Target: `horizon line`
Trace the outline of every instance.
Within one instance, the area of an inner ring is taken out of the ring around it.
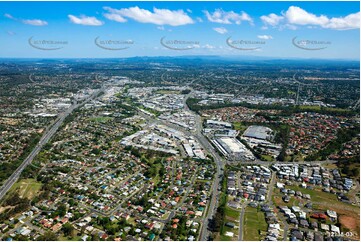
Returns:
[[[240,58],[244,58],[244,60],[259,59],[259,60],[263,59],[274,60],[318,60],[341,61],[356,61],[360,62],[360,58],[356,59],[352,58],[317,58],[309,57],[311,58],[303,57],[279,57],[257,56],[244,56],[222,55],[178,55],[174,56],[170,55],[161,55],[159,56],[139,56],[117,57],[0,57],[0,59],[43,59],[48,60],[71,59],[120,59],[143,58],[192,58],[190,57],[197,58],[204,58],[208,57],[221,58],[227,58],[231,59]]]

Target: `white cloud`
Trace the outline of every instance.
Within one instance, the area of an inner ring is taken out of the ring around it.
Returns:
[[[30,25],[39,26],[44,26],[49,24],[45,21],[37,19],[32,19],[34,20],[22,20],[22,23]]]
[[[105,10],[112,14],[117,15],[121,18],[125,19],[127,18],[132,19],[138,22],[145,23],[150,23],[158,25],[165,25],[178,26],[183,25],[190,24],[194,23],[193,19],[186,13],[182,10],[175,10],[161,9],[153,8],[153,12],[145,9],[142,9],[137,6],[135,7],[125,8],[119,9],[115,9],[108,7],[104,7],[104,11]]]
[[[16,34],[16,33],[12,31],[7,31],[7,34],[11,36],[17,35]]]
[[[162,30],[162,31],[165,30],[164,26],[157,26],[157,29]]]
[[[267,25],[275,26],[279,24],[281,20],[285,19],[284,18],[283,16],[279,16],[273,13],[270,14],[266,16],[266,15],[260,17],[264,24]]]
[[[277,15],[273,13],[266,15],[260,17],[265,25],[262,29],[266,29],[268,25],[274,27],[279,26],[281,30],[285,28],[292,29],[296,29],[297,25],[304,26],[313,26],[328,29],[343,30],[360,28],[360,12],[356,13],[350,14],[344,17],[336,17],[330,18],[325,15],[316,15],[305,10],[297,6],[290,6],[286,12],[281,15]]]
[[[223,27],[218,27],[220,28],[213,28],[213,30],[221,34],[224,34],[228,32],[228,30],[227,29]]]
[[[202,48],[207,49],[215,49],[216,47],[209,44],[204,44],[206,45],[202,46]]]
[[[213,13],[209,13],[207,10],[203,11],[210,22],[212,22],[224,24],[230,24],[234,23],[237,24],[241,24],[242,21],[246,21],[250,23],[251,25],[253,24],[253,20],[247,13],[242,11],[240,14],[236,13],[233,11],[231,11],[227,12],[221,9],[216,9]]]
[[[336,29],[341,30],[354,29],[360,28],[360,12],[357,13],[351,14],[350,14],[345,17],[335,18],[331,18],[328,23],[324,26],[325,28]]]
[[[330,20],[324,15],[317,16],[311,13],[309,13],[301,8],[296,6],[290,6],[287,11],[286,10],[285,16],[287,19],[288,23],[292,24],[301,25],[323,25],[325,24]]]
[[[100,26],[104,24],[103,22],[94,17],[90,17],[82,15],[83,16],[77,17],[73,15],[68,15],[68,17],[72,23],[81,25],[94,26]]]
[[[290,6],[285,15],[287,20],[290,24],[301,25],[315,25],[324,28],[340,30],[353,29],[360,28],[360,12],[356,13],[350,14],[344,17],[330,18],[324,15],[317,16],[314,14],[310,13],[303,9],[295,6]]]
[[[113,13],[105,13],[104,16],[106,18],[113,21],[119,22],[123,23],[128,21],[127,20],[121,16],[117,14]]]
[[[14,17],[10,14],[7,13],[3,15],[6,17],[6,18],[21,22],[28,25],[41,26],[49,25],[48,24],[48,22],[44,21],[45,20],[35,19],[18,19]]]
[[[297,26],[290,24],[286,24],[281,27],[284,28],[292,30],[296,30],[297,28]]]
[[[199,22],[203,22],[203,19],[199,17],[198,17],[195,19]]]
[[[10,14],[6,13],[5,12],[4,17],[15,20],[17,19],[15,18]]]
[[[258,35],[257,37],[260,39],[269,40],[269,39],[273,39],[274,38],[270,35]]]

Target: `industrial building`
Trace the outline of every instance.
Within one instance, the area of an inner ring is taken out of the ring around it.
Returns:
[[[219,151],[227,157],[229,158],[233,158],[237,159],[244,158],[250,160],[254,160],[254,157],[251,151],[248,150],[240,141],[235,138],[227,137],[223,137],[215,139],[211,142],[213,142]]]
[[[265,140],[269,140],[273,138],[273,130],[267,127],[261,126],[249,126],[244,133],[243,136],[246,137],[258,139]]]
[[[232,124],[227,122],[212,120],[207,120],[206,123],[207,127],[211,127],[216,128],[214,127],[222,128],[226,128],[230,129],[232,128]]]

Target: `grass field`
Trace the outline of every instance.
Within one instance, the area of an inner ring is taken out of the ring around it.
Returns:
[[[293,95],[297,94],[296,93],[296,92],[291,90],[287,90],[287,93]]]
[[[310,194],[311,198],[311,202],[315,203],[315,204],[319,203],[323,203],[327,202],[330,206],[331,207],[345,207],[349,210],[353,210],[357,211],[358,209],[356,206],[339,201],[336,195],[334,194],[323,192],[320,187],[315,188],[311,190],[312,189],[308,189],[297,186],[293,185],[295,186],[286,186],[287,189],[291,189],[295,191],[300,191],[304,194]],[[298,200],[293,197],[292,196],[289,203],[284,203],[287,205],[292,205],[298,203]],[[282,196],[281,192],[280,194],[279,189],[275,189],[275,191],[274,195],[277,196]],[[308,200],[302,199],[306,202]]]
[[[304,194],[310,194],[312,203],[313,202],[322,202],[327,201],[338,204],[339,205],[344,205],[346,204],[338,200],[335,194],[328,193],[324,192],[322,192],[321,188],[318,187],[311,190],[312,189],[308,189],[297,186],[286,186],[287,189],[291,189],[296,191],[300,191]]]
[[[351,110],[340,108],[336,108],[326,107],[328,108],[324,108],[324,110],[328,111],[343,112],[348,112]]]
[[[302,105],[298,107],[302,110],[315,111],[321,111],[321,107],[319,106]],[[326,107],[323,107],[322,110],[336,112],[348,112],[351,110],[339,108]]]
[[[245,210],[244,218],[243,239],[243,240],[248,241],[259,241],[263,238],[261,238],[260,231],[267,231],[267,224],[265,220],[264,213],[260,211],[257,210],[257,208],[247,207]]]
[[[228,207],[229,206],[226,206],[225,211],[225,215],[230,217],[236,220],[238,220],[240,215],[240,211],[238,210],[233,209]]]
[[[272,156],[268,155],[261,155],[263,159],[265,159],[267,161],[273,161],[274,159]]]
[[[239,226],[240,211],[238,210],[233,209],[227,206],[225,208],[225,217],[223,222],[222,233],[220,240],[225,241],[234,240],[238,240]],[[224,225],[228,222],[234,223],[237,227],[233,228],[231,228]],[[234,237],[233,238],[226,236],[225,235],[226,232],[232,232],[234,233]]]
[[[180,94],[181,92],[177,90],[170,90],[163,89],[155,91],[155,93],[160,94]]]
[[[156,174],[156,176],[152,178],[152,182],[154,182],[154,184],[156,187],[161,180],[161,177],[159,175],[159,170],[160,170],[162,165],[160,164],[157,164],[152,166],[155,166],[157,176]]]
[[[25,198],[31,199],[37,195],[37,194],[41,188],[42,184],[34,179],[22,179],[14,184],[9,191],[9,194],[13,194],[16,191],[18,191],[20,197],[22,198],[27,197]]]
[[[219,240],[222,241],[232,241],[232,238],[224,235],[221,235]]]
[[[302,110],[306,110],[319,111],[321,110],[321,107],[319,106],[302,105],[298,107]]]
[[[238,241],[239,229],[240,210],[231,208],[226,205],[225,204],[224,212],[224,216],[223,223],[221,228],[221,232],[219,236],[216,240],[223,241]],[[236,224],[234,228],[229,227],[225,225],[228,221],[229,222]],[[226,232],[231,232],[234,234],[233,237],[225,236]],[[226,194],[224,199],[228,200],[228,198]]]
[[[89,120],[94,122],[101,123],[105,123],[114,119],[111,117],[92,117],[94,118],[90,118]]]
[[[243,133],[247,128],[248,126],[243,125],[241,122],[234,122],[233,125],[235,130],[241,131],[240,132],[240,134],[244,134]]]

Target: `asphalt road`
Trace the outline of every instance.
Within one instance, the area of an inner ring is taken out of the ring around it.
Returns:
[[[80,103],[76,103],[70,106],[65,112],[61,113],[53,123],[51,127],[47,129],[36,146],[23,162],[14,172],[7,180],[0,189],[0,202],[4,197],[8,191],[19,178],[23,170],[30,164],[40,151],[45,144],[52,138],[67,116],[69,116],[74,110],[88,102],[98,96],[105,88],[102,88],[95,92],[87,98]]]
[[[220,185],[220,175],[223,174],[224,162],[223,160],[208,140],[202,133],[202,120],[200,116],[194,112],[190,110],[185,101],[192,95],[193,89],[189,87],[187,88],[191,90],[191,92],[185,96],[184,101],[184,109],[192,113],[195,117],[195,130],[194,134],[193,134],[198,141],[203,147],[213,158],[217,167],[215,177],[213,181],[211,194],[212,194],[208,209],[207,210],[208,212],[203,220],[201,231],[199,237],[203,241],[207,240],[210,234],[208,227],[209,222],[213,217],[216,211],[220,191],[217,190]]]
[[[201,118],[198,114],[194,113],[196,120],[196,128],[195,132],[190,132],[179,127],[157,119],[147,116],[147,119],[157,123],[161,123],[181,131],[186,134],[194,136],[203,147],[213,158],[217,167],[215,177],[212,188],[212,194],[208,209],[208,213],[205,217],[201,227],[200,240],[207,240],[209,236],[210,232],[208,229],[209,220],[214,216],[218,202],[219,193],[218,188],[220,184],[220,175],[223,174],[223,170],[225,162],[220,156],[205,136],[201,133],[202,127],[202,123]],[[7,192],[19,178],[22,171],[30,164],[40,151],[45,144],[52,138],[67,116],[68,116],[77,108],[83,105],[98,96],[105,88],[102,88],[95,92],[85,100],[78,104],[74,104],[64,112],[60,114],[50,127],[48,127],[39,142],[33,150],[23,162],[8,179],[0,189],[0,202]],[[271,162],[254,161],[249,164],[269,165]],[[317,162],[306,162],[309,163],[333,163],[336,161],[319,161]],[[189,110],[187,106],[184,100],[185,109]],[[142,112],[141,116],[145,116]],[[186,97],[189,97],[189,93]]]
[[[223,175],[223,170],[225,163],[224,159],[220,157],[219,153],[215,149],[205,136],[201,133],[202,129],[202,122],[201,117],[197,114],[189,110],[186,104],[186,100],[191,94],[189,92],[184,100],[184,109],[193,113],[196,122],[195,131],[191,132],[182,128],[178,126],[156,118],[147,115],[141,112],[138,113],[152,123],[156,123],[165,125],[174,129],[180,131],[189,136],[194,136],[197,140],[202,146],[214,159],[215,163],[217,167],[215,177],[212,188],[211,197],[209,204],[208,213],[203,220],[203,221],[199,237],[199,240],[203,241],[208,240],[210,233],[208,226],[209,222],[213,217],[216,211],[220,191],[217,190],[220,185],[220,175]],[[273,163],[259,160],[249,162],[242,162],[242,164],[263,165],[269,165]],[[335,163],[336,161],[328,160],[324,161],[296,162],[302,164],[316,164],[331,163]],[[274,162],[279,164],[281,162]],[[271,196],[272,193],[267,195]],[[243,234],[239,235],[243,237]],[[274,182],[275,179],[271,180]],[[193,91],[190,87],[191,91]]]
[[[201,144],[210,154],[214,159],[215,163],[217,167],[216,172],[212,186],[212,194],[211,199],[209,204],[208,213],[205,217],[203,222],[201,231],[200,236],[200,240],[204,241],[208,239],[210,232],[208,229],[208,226],[209,222],[213,217],[215,213],[218,202],[219,195],[220,191],[219,192],[218,188],[220,185],[220,177],[223,173],[224,164],[223,160],[219,155],[212,145],[210,143],[201,133],[201,126],[202,128],[201,120],[199,116],[195,114],[196,115],[197,125],[197,129],[196,127],[197,132],[195,136]]]
[[[197,114],[190,111],[184,101],[184,109],[188,111],[192,112],[195,117],[196,123],[196,127],[195,131],[191,132],[182,128],[178,126],[145,114],[139,111],[139,115],[145,118],[151,123],[156,123],[165,125],[174,129],[182,132],[186,135],[195,137],[202,146],[214,159],[216,166],[216,172],[214,182],[213,182],[211,194],[212,194],[211,199],[209,203],[209,208],[207,209],[208,213],[205,217],[202,226],[199,238],[204,241],[208,239],[210,232],[208,229],[208,225],[209,221],[213,216],[216,210],[215,208],[217,207],[219,194],[218,188],[220,183],[220,175],[223,174],[224,162],[220,156],[215,149],[203,134],[201,133],[202,129],[202,122],[201,117]],[[189,93],[186,97],[189,97]]]

